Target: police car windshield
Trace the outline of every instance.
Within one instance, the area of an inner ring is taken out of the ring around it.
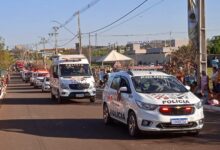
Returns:
[[[132,80],[135,90],[140,93],[183,93],[188,91],[175,77],[167,76],[134,76],[136,77],[132,77]]]
[[[91,76],[91,72],[89,66],[89,64],[61,64],[60,67],[60,72],[62,77],[77,76]]]

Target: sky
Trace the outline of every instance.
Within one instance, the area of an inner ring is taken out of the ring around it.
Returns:
[[[48,34],[52,32],[52,27],[59,25],[52,20],[54,20],[63,23],[71,17],[74,12],[82,9],[94,0],[0,0],[0,36],[4,38],[7,46],[12,49],[15,45],[23,44],[22,45],[32,46],[40,41],[41,37],[45,37],[51,41],[46,44],[46,48],[50,48],[54,47],[54,38],[49,37]],[[172,38],[181,39],[185,39],[188,37],[187,32],[188,23],[187,22],[187,0],[148,0],[146,3],[136,10],[123,20],[115,24],[111,30],[98,32],[96,38],[92,33],[91,38],[91,45],[107,45],[115,43],[119,45],[134,41],[148,41],[156,39],[168,39]],[[93,31],[109,24],[116,20],[143,2],[145,0],[100,0],[99,2],[80,14],[80,24],[82,33],[87,33]],[[220,0],[206,0],[206,19],[207,37],[211,37],[215,35],[220,35]],[[77,38],[65,45],[71,39],[75,36],[63,28],[58,30],[58,46],[66,45],[63,47],[74,47],[76,42],[78,42]],[[78,29],[77,22],[77,17],[75,17],[66,27],[74,33],[76,34]],[[89,41],[88,34],[84,34],[82,37],[82,45],[88,45]],[[120,25],[119,24],[135,15],[138,15],[136,17]],[[137,35],[135,36],[124,36],[126,35]],[[40,44],[38,48],[43,48]],[[144,12],[139,15],[138,16],[139,12]],[[116,35],[124,35],[122,36],[114,36]],[[146,34],[141,36],[140,34]]]

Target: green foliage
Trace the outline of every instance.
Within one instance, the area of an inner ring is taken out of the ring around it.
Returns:
[[[4,50],[5,45],[4,40],[4,39],[0,37],[0,50]]]
[[[208,40],[208,51],[212,54],[220,54],[220,36],[216,36],[212,38],[213,39]]]
[[[9,51],[5,50],[5,45],[4,41],[0,36],[0,69],[8,69],[11,64],[13,63],[13,57]]]
[[[92,52],[92,56],[104,56],[108,54],[108,50],[104,48],[103,49],[93,50]]]

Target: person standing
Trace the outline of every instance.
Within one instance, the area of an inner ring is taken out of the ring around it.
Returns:
[[[208,74],[207,76],[205,71],[202,71],[202,74],[200,78],[200,90],[202,91],[200,91],[203,98],[203,102],[205,105],[208,101],[208,97],[210,89],[209,88],[209,79]]]
[[[212,91],[215,92],[216,92],[216,81],[218,74],[218,69],[215,67],[213,67],[213,72],[211,78],[213,87]]]
[[[215,56],[212,60],[211,63],[213,68],[214,67],[219,68],[219,61],[217,57]]]
[[[216,79],[215,81],[216,93],[220,93],[220,68],[218,68]]]
[[[99,73],[99,86],[102,87],[103,87],[104,81],[104,69],[100,68]]]
[[[182,66],[181,68],[180,66],[179,69],[176,74],[176,78],[181,82],[184,83],[184,75],[185,77],[183,70]]]

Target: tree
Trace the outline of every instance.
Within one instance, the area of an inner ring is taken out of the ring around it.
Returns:
[[[4,40],[1,36],[0,38],[0,50],[4,50],[5,45]]]
[[[5,50],[5,44],[4,39],[0,37],[0,61],[1,59],[0,64],[0,69],[8,69],[9,67],[13,62],[13,57],[9,51]]]
[[[220,54],[220,36],[215,36],[209,40],[208,41],[208,51],[212,54]]]
[[[197,64],[196,61],[197,60],[196,57],[196,52],[195,47],[194,49],[192,45],[186,45],[188,46],[183,46],[172,52],[170,56],[172,61],[171,64],[172,66],[167,68],[168,72],[173,73],[175,73],[178,69],[179,67],[183,67],[186,74],[190,73],[192,68]]]

